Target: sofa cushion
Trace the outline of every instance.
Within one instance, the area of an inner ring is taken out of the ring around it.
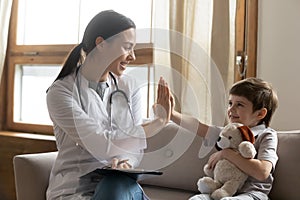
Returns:
[[[294,131],[278,131],[278,154],[279,158],[274,174],[274,182],[272,190],[269,196],[272,200],[291,199],[299,199],[299,192],[298,190],[300,186],[300,177],[299,173],[300,165],[300,158],[299,154],[300,146],[300,130]]]
[[[202,139],[194,134],[189,132],[186,130],[177,126],[176,124],[171,123],[160,132],[147,140],[147,146],[148,146],[143,159],[140,165],[141,168],[152,169],[157,169],[163,172],[163,175],[144,180],[139,183],[144,184],[185,190],[193,192],[198,192],[197,186],[197,182],[200,177],[204,176],[203,167],[207,162],[209,155],[203,159],[199,159],[198,156],[199,151],[202,141]]]

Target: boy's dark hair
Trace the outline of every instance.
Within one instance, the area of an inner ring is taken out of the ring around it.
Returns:
[[[229,94],[240,96],[247,98],[253,105],[253,112],[263,108],[267,108],[267,113],[265,117],[258,123],[260,124],[264,123],[267,128],[270,124],[270,122],[273,115],[278,106],[278,98],[276,93],[273,89],[270,83],[269,83],[258,78],[251,77],[246,79],[245,79],[238,82],[233,85],[229,92]]]

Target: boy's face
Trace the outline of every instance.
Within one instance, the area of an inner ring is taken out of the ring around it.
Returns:
[[[263,119],[265,115],[262,115],[262,110],[253,111],[253,104],[246,98],[242,96],[230,95],[229,97],[229,101],[227,113],[230,122],[242,123],[243,124],[249,127],[251,127],[255,126],[259,123],[261,119]]]

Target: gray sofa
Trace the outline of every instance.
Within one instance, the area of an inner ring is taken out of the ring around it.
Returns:
[[[148,140],[148,147],[145,158],[141,163],[141,167],[148,168],[158,168],[162,167],[163,175],[161,176],[150,178],[140,181],[146,193],[153,200],[182,200],[187,199],[194,194],[198,192],[196,184],[198,178],[203,176],[203,166],[207,161],[208,157],[202,159],[198,159],[199,148],[201,145],[201,138],[197,137],[173,124],[170,124],[158,134]],[[270,196],[270,200],[299,200],[300,176],[297,172],[300,168],[300,158],[299,154],[300,144],[300,130],[295,131],[282,131],[278,133],[279,142],[278,151],[279,159],[276,170],[274,174],[275,180]],[[45,199],[45,193],[48,183],[51,167],[56,157],[56,152],[45,153],[18,155],[14,157],[14,165],[17,200],[41,200]]]

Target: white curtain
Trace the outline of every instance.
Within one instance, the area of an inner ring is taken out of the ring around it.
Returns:
[[[156,77],[163,76],[169,83],[173,93],[177,101],[177,109],[184,113],[191,115],[206,123],[211,123],[217,125],[223,125],[225,121],[226,100],[227,87],[233,83],[233,64],[234,36],[235,0],[223,0],[225,1],[214,0],[153,0],[153,40],[155,51],[155,61]]]
[[[4,66],[5,59],[7,47],[8,40],[8,36],[9,24],[11,14],[12,0],[0,0],[0,25],[1,29],[0,36],[1,41],[0,44],[0,81],[1,83],[2,74]]]

